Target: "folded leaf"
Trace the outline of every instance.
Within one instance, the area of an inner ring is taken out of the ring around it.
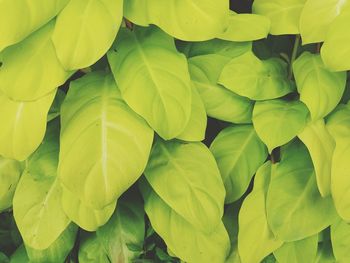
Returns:
[[[78,69],[87,67],[93,64],[103,56],[111,46],[115,38],[122,20],[123,0],[71,0],[68,4],[58,16],[54,32],[52,38],[59,58],[63,66],[68,70]]]
[[[268,190],[266,206],[269,226],[277,238],[286,242],[290,242],[302,239],[318,233],[330,225],[338,218],[331,197],[322,198],[317,187],[315,174],[313,168],[311,159],[304,145],[298,141],[294,141],[281,149],[281,159],[280,163],[275,164],[272,170],[270,185]]]
[[[204,103],[208,116],[221,120],[236,123],[250,123],[252,114],[253,104],[248,98],[242,97],[226,89],[217,83],[218,79],[223,68],[230,60],[228,57],[214,54],[208,55],[200,55],[189,59],[189,69],[192,80]]]
[[[37,0],[33,1],[21,0],[2,0],[0,4],[0,51],[7,47],[20,41],[45,24],[59,13],[62,8],[70,1],[68,0],[53,0],[49,1],[45,0]]]
[[[311,157],[315,171],[318,188],[322,197],[330,195],[331,191],[331,171],[332,159],[335,146],[335,142],[328,132],[323,119],[322,119],[312,123],[308,124],[302,132],[298,136],[303,142],[307,147]]]
[[[253,122],[255,130],[260,138],[267,146],[270,154],[274,148],[286,144],[299,134],[305,128],[308,118],[308,111],[305,105],[299,101],[293,101],[289,102],[282,100],[267,100],[269,101],[258,102],[255,104],[253,112]]]
[[[241,208],[239,214],[238,250],[242,263],[252,263],[259,262],[282,245],[283,241],[277,239],[271,231],[268,224],[267,219],[265,202],[271,174],[271,162],[267,162],[261,166],[256,173],[253,190],[244,200]]]
[[[208,148],[203,143],[183,143],[174,141],[168,142],[158,140],[153,147],[150,159],[147,166],[145,173],[147,180],[159,197],[173,210],[191,224],[203,232],[210,233],[215,229],[221,220],[223,213],[223,209],[225,194],[225,189],[215,160]]]
[[[153,138],[153,132],[144,121],[129,108],[122,100],[112,76],[99,72],[87,75],[71,83],[70,88],[61,109],[61,120],[62,126],[61,133],[59,167],[59,177],[61,184],[87,206],[99,211],[111,204],[136,181],[143,171],[147,162]]]
[[[302,9],[304,5],[307,0],[255,0],[253,4],[253,11],[254,13],[266,16],[271,20],[271,28],[270,33],[274,35],[293,34],[299,34],[299,20]]]
[[[261,61],[250,51],[242,55],[233,59],[227,64],[225,66],[222,71],[218,82],[230,90],[242,96],[244,96],[254,100],[263,100],[281,97],[293,91],[294,87],[287,78],[287,65],[282,60],[275,58]]]
[[[211,145],[210,148],[216,160],[224,182],[226,190],[226,196],[225,203],[231,203],[239,199],[244,193],[246,191],[253,176],[258,169],[265,161],[267,157],[267,149],[256,133],[252,125],[239,125],[226,128],[220,132]]]
[[[108,58],[112,71],[120,89],[123,98],[130,107],[137,113],[142,116],[157,133],[164,139],[171,139],[177,136],[183,132],[189,120],[191,111],[191,83],[186,59],[183,55],[177,52],[172,38],[153,26],[148,28],[136,28],[132,31],[126,29],[121,31],[118,36],[118,40],[114,49],[108,53]]]
[[[0,93],[0,121],[1,125],[0,134],[0,155],[17,160],[22,161],[29,157],[29,155],[33,153],[40,144],[44,137],[46,128],[47,115],[56,93],[54,90],[53,92],[35,101],[25,102],[12,100],[2,93]]]
[[[143,26],[147,26],[150,24],[154,24],[158,26],[163,30],[176,38],[189,41],[201,41],[215,38],[219,34],[224,31],[227,26],[228,22],[229,5],[227,1],[223,0],[217,0],[214,2],[210,0],[169,0],[165,2],[162,0],[130,0],[125,1],[124,16],[134,23]]]
[[[346,72],[330,72],[324,65],[321,59],[320,55],[314,55],[308,52],[304,52],[293,64],[293,70],[296,81],[298,91],[300,94],[300,100],[308,107],[312,119],[316,120],[324,117],[334,109],[340,101],[344,92],[346,84],[346,79],[347,77]]]

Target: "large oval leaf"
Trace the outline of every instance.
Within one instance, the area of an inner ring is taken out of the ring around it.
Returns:
[[[200,262],[207,263],[214,262],[223,263],[230,249],[230,243],[228,235],[222,222],[221,221],[211,233],[206,233],[201,231],[195,226],[191,224],[173,210],[151,189],[147,182],[143,181],[141,188],[145,203],[145,210],[155,231],[162,237],[168,247],[177,257],[186,262]]]
[[[20,41],[49,21],[70,1],[68,0],[53,0],[49,1],[45,0],[37,0],[33,1],[21,0],[2,0],[0,4],[0,51],[7,47]]]
[[[321,53],[322,59],[328,68],[334,71],[341,71],[350,70],[350,46],[346,43],[350,43],[350,34],[348,28],[350,21],[350,5],[345,5],[340,15],[331,23],[327,32],[326,37],[321,49]]]
[[[337,217],[331,197],[322,198],[318,190],[311,159],[304,145],[298,141],[294,141],[281,149],[281,153],[282,157],[281,162],[274,165],[267,197],[267,211],[268,221],[271,228],[276,237],[284,241],[289,242],[299,240],[316,234],[327,227],[335,221]]]
[[[56,90],[48,95],[38,100],[29,102],[17,101],[12,100],[2,93],[0,93],[0,121],[1,125],[0,134],[0,155],[9,158],[16,159],[22,161],[26,159],[29,155],[33,153],[40,144],[44,137],[46,128],[47,115],[50,107],[54,99]]]
[[[19,181],[22,171],[22,167],[21,163],[11,159],[4,158],[0,156],[0,212],[4,211],[12,206],[12,201],[18,181]]]
[[[267,146],[270,153],[275,147],[278,147],[287,143],[303,130],[307,122],[308,111],[304,104],[298,101],[289,102],[282,100],[268,100],[270,101],[257,102],[254,107],[253,114],[253,121],[254,127],[258,135]]]
[[[251,52],[247,52],[237,58],[233,58],[228,64],[226,64],[222,71],[218,82],[230,90],[242,96],[244,96],[254,100],[263,100],[281,97],[293,91],[294,87],[287,78],[287,65],[282,60],[275,58],[261,61]]]
[[[226,190],[226,197],[225,202],[230,203],[239,199],[247,189],[252,177],[261,165],[263,164],[267,157],[267,149],[256,133],[252,125],[241,125],[239,126],[232,126],[227,128],[220,132],[211,145],[210,148],[216,160],[224,182]]]
[[[345,89],[347,76],[345,72],[330,72],[324,65],[320,56],[321,55],[314,55],[308,52],[304,52],[293,64],[293,70],[296,81],[298,91],[300,94],[300,100],[308,107],[312,119],[316,120],[324,117],[334,109],[341,99]]]
[[[43,142],[34,155],[35,160],[29,159],[30,167],[35,167],[38,162],[39,167],[36,169],[26,170],[23,174],[18,184],[15,194],[13,204],[14,215],[17,225],[26,245],[34,249],[43,250],[48,248],[61,234],[66,228],[70,222],[63,210],[61,203],[61,188],[57,179],[56,175],[59,146],[58,145],[58,132],[59,126],[52,122],[48,129],[48,133]],[[46,160],[44,170],[40,159],[42,158]]]
[[[226,89],[217,83],[218,79],[223,68],[229,61],[229,57],[213,54],[197,56],[189,59],[189,69],[192,80],[200,95],[204,103],[208,116],[221,120],[236,123],[250,123],[252,114],[253,104],[248,98],[242,97]]]
[[[172,38],[154,27],[150,27],[145,29],[139,28],[135,28],[133,32],[127,29],[121,31],[118,36],[118,40],[114,49],[108,53],[108,58],[115,78],[121,91],[123,98],[132,109],[144,118],[157,133],[165,139],[171,139],[183,132],[189,120],[191,109],[191,83],[186,59],[183,55],[177,52]]]
[[[142,173],[147,163],[153,138],[153,132],[146,123],[123,102],[112,76],[101,73],[93,73],[71,83],[70,88],[61,109],[61,119],[62,123],[60,156],[59,161],[59,179],[65,188],[76,195],[79,200],[89,207],[99,210],[115,202],[118,197],[135,182]]]
[[[331,191],[331,171],[332,159],[335,146],[335,142],[328,132],[325,126],[324,120],[322,119],[312,123],[308,124],[302,132],[298,136],[303,142],[307,147],[312,159],[317,181],[317,185],[321,195],[324,197],[329,195]]]
[[[244,200],[241,208],[239,214],[238,250],[243,263],[252,263],[259,262],[282,245],[283,241],[277,239],[271,231],[267,222],[266,207],[265,202],[271,174],[271,162],[267,162],[259,168],[254,179],[254,187],[252,191]]]
[[[59,15],[57,19],[55,29],[52,38],[59,58],[62,64],[66,69],[71,70],[88,67],[93,64],[105,54],[112,44],[115,38],[122,20],[123,0],[71,0]]]
[[[129,0],[124,2],[125,6],[124,11],[127,18],[136,24],[144,26],[151,24],[155,24],[169,34],[179,39],[190,41],[201,41],[211,39],[217,37],[217,35],[224,31],[227,26],[228,21],[229,5],[226,0],[217,0],[214,2],[210,0],[169,0],[165,2],[162,0]]]
[[[253,4],[253,11],[254,13],[267,16],[271,21],[271,28],[270,33],[274,35],[293,34],[299,34],[299,20],[302,9],[304,5],[307,0],[255,0]]]
[[[325,1],[315,0],[307,0],[302,10],[300,18],[300,33],[302,38],[303,44],[315,43],[324,41],[327,32],[330,24],[340,13],[347,0],[329,0]]]
[[[203,143],[183,143],[174,141],[168,142],[158,140],[154,146],[145,173],[146,178],[154,190],[164,201],[167,205],[186,220],[197,228],[204,232],[210,232],[216,228],[222,217],[225,194],[225,189],[215,160],[208,148]]]
[[[51,40],[51,36],[54,28],[54,20],[31,35],[22,42],[6,49],[1,54],[0,62],[2,66],[0,68],[0,90],[13,100],[32,101],[42,97],[51,92],[67,80],[71,73],[64,70],[57,57],[55,49]]]

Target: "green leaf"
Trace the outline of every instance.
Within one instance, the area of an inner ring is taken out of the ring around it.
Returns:
[[[207,126],[207,119],[206,110],[203,102],[195,86],[193,84],[192,87],[192,104],[190,118],[188,123],[184,131],[176,138],[178,139],[186,141],[201,141],[205,139],[205,134]]]
[[[213,54],[201,55],[189,59],[189,69],[192,80],[200,95],[204,103],[208,116],[221,120],[236,123],[250,123],[252,114],[253,104],[248,98],[242,97],[226,89],[217,83],[218,79],[223,68],[230,60],[227,56]]]
[[[328,131],[335,140],[336,144],[335,149],[333,155],[331,173],[331,191],[335,206],[340,217],[344,219],[345,221],[350,222],[350,198],[350,193],[349,191],[350,183],[348,179],[349,170],[348,161],[350,154],[350,147],[349,149],[350,141],[350,108],[349,104],[345,105],[341,105],[329,118],[327,124]]]
[[[79,259],[78,263],[96,263],[94,262],[103,263],[109,263],[111,262],[105,249],[99,239],[95,233],[93,233],[93,234],[84,240],[83,241],[79,249],[79,253],[78,255]]]
[[[277,239],[271,231],[267,222],[266,207],[265,202],[271,174],[271,162],[267,162],[260,167],[256,173],[253,190],[244,200],[241,208],[239,214],[238,250],[243,263],[252,263],[259,262],[282,245],[283,241]]]
[[[253,122],[255,130],[260,138],[267,146],[270,153],[277,147],[285,144],[289,142],[303,130],[306,125],[308,118],[308,111],[304,104],[298,101],[293,101],[289,102],[282,100],[268,100],[270,101],[256,102],[253,112]]]
[[[332,245],[330,241],[325,241],[321,243],[320,243],[318,247],[318,250],[316,260],[313,262],[316,263],[338,263],[334,257],[332,249]]]
[[[236,202],[225,206],[225,210],[224,215],[222,219],[230,238],[231,248],[229,255],[226,260],[225,262],[228,263],[241,263],[240,257],[238,251],[238,217],[242,202],[240,200]]]
[[[221,221],[211,233],[206,233],[201,231],[195,226],[191,224],[167,205],[149,186],[146,181],[143,181],[141,188],[145,203],[145,210],[155,231],[162,237],[168,247],[177,257],[186,262],[201,262],[205,263],[216,262],[224,262],[230,248],[229,238],[222,222]],[[204,221],[206,218],[202,218]]]
[[[74,246],[78,228],[74,224],[70,224],[62,234],[56,239],[54,243],[50,245],[47,249],[41,250],[37,250],[30,247],[26,244],[25,245],[29,260],[29,262],[38,263],[53,263],[64,262],[70,252]],[[56,221],[51,221],[54,222]]]
[[[41,27],[58,14],[63,7],[70,1],[68,0],[53,0],[49,1],[45,0],[38,0],[34,1],[20,0],[15,1],[11,0],[3,0],[0,4],[0,51],[9,46],[21,41],[30,34]]]
[[[135,197],[134,192],[118,202],[118,208],[108,223],[97,230],[97,237],[103,245],[108,254],[108,256],[111,262],[132,262],[139,257],[142,252],[144,240],[145,232],[144,212],[141,200]],[[131,250],[130,246],[139,248]]]
[[[273,253],[279,263],[307,263],[314,262],[317,253],[318,243],[318,236],[317,234],[310,237],[303,239],[297,241],[284,243],[282,246]]]
[[[10,259],[10,263],[18,263],[29,262],[29,258],[28,258],[25,246],[23,244],[17,248],[15,252],[11,255]]]
[[[147,180],[159,197],[173,210],[180,216],[197,228],[206,233],[210,233],[216,228],[220,221],[223,214],[223,209],[225,194],[225,189],[215,160],[208,148],[203,143],[183,143],[175,141],[165,142],[161,140],[157,140],[153,148],[145,173]]]
[[[307,0],[255,0],[253,4],[253,11],[254,13],[266,16],[271,20],[271,27],[270,32],[272,35],[299,34],[299,20],[302,9],[304,5]]]
[[[321,49],[321,56],[323,61],[328,68],[333,71],[341,71],[350,70],[350,46],[347,44],[350,40],[350,36],[348,28],[350,21],[350,5],[346,5],[343,9],[339,16],[331,23],[327,32],[324,42]]]
[[[0,121],[1,125],[0,134],[0,155],[17,160],[22,161],[29,157],[29,155],[33,153],[40,144],[44,137],[46,128],[47,115],[56,93],[55,91],[35,101],[26,102],[10,100],[5,94],[0,93],[0,112],[7,114],[0,114]]]
[[[300,18],[300,33],[302,38],[303,44],[322,42],[325,40],[326,34],[332,21],[339,15],[342,9],[347,2],[343,0],[330,0],[326,1],[312,0],[307,0],[302,10]]]
[[[298,91],[300,94],[300,100],[308,107],[312,119],[316,120],[324,117],[334,109],[340,101],[344,92],[346,84],[346,72],[330,72],[324,65],[321,59],[320,55],[315,55],[305,51],[293,64],[293,70],[296,81]]]
[[[267,149],[256,133],[252,125],[239,125],[226,128],[220,132],[211,145],[210,148],[216,160],[224,182],[226,190],[226,196],[225,203],[231,203],[239,199],[244,193],[246,191],[253,176],[258,169],[265,161],[267,157]]]
[[[56,118],[60,115],[60,109],[65,97],[65,92],[60,89],[58,89],[54,100],[52,104],[48,114],[48,118],[47,120],[48,122]]]
[[[2,65],[0,69],[0,90],[10,98],[14,100],[32,101],[42,98],[64,83],[68,79],[72,72],[65,71],[58,59],[51,38],[54,27],[54,20],[42,28],[31,35],[23,41],[4,50],[1,54],[0,61]]]
[[[242,96],[244,96],[254,100],[263,100],[281,97],[293,91],[294,87],[287,78],[287,64],[278,58],[273,58],[261,61],[250,51],[242,55],[233,59],[227,64],[225,66],[222,71],[218,82],[230,90]]]
[[[3,263],[9,263],[10,261],[8,257],[2,252],[0,252],[0,262]]]
[[[10,159],[4,158],[0,156],[0,213],[5,210],[11,207],[12,205],[12,200],[19,180],[22,172],[22,167],[20,163],[14,160]]]
[[[70,88],[61,109],[61,118],[62,126],[61,133],[59,167],[59,177],[61,184],[85,205],[96,210],[100,210],[111,204],[137,180],[145,168],[149,155],[153,138],[153,132],[143,120],[131,110],[122,100],[119,92],[111,75],[97,72],[88,75],[71,83]]]
[[[76,194],[71,193],[71,192],[63,187],[62,195],[61,200],[62,198],[62,206],[64,211],[69,218],[71,220],[78,225],[83,229],[87,231],[97,231],[98,227],[102,226],[107,223],[114,211],[117,204],[114,202],[103,208],[98,210],[88,206],[77,198]]]
[[[150,24],[154,24],[158,26],[164,31],[176,38],[189,41],[201,41],[215,38],[226,29],[228,23],[229,3],[225,0],[217,0],[214,2],[210,0],[169,0],[167,3],[162,0],[129,0],[124,3],[124,16],[137,25],[146,26]]]
[[[230,41],[251,41],[266,38],[270,30],[271,23],[269,19],[263,16],[254,14],[238,14],[232,11],[231,10],[229,17],[229,25],[227,29],[222,33],[218,35],[218,38]]]
[[[122,20],[123,0],[71,0],[68,4],[58,16],[52,39],[56,49],[58,57],[64,67],[69,70],[84,68],[93,64],[103,56],[111,46],[116,36]]]
[[[315,171],[317,183],[318,188],[321,196],[325,197],[331,194],[331,173],[332,159],[335,146],[335,142],[327,130],[323,118],[313,123],[309,123],[305,128],[298,136],[301,140],[307,147],[311,157]]]
[[[267,197],[267,211],[268,221],[271,228],[276,237],[286,242],[290,242],[302,239],[316,234],[327,227],[334,222],[337,217],[331,197],[322,198],[318,190],[311,159],[304,145],[300,142],[294,141],[281,149],[281,161],[273,166],[270,184]]]
[[[177,52],[172,38],[153,26],[148,28],[136,28],[132,31],[126,29],[121,31],[118,36],[118,40],[114,49],[108,53],[108,58],[112,71],[120,89],[123,98],[130,107],[137,113],[142,116],[157,133],[164,139],[171,139],[177,136],[183,132],[189,120],[191,111],[191,83],[186,59],[183,55]]]
[[[61,188],[59,183],[56,179],[56,175],[58,155],[58,126],[54,124],[48,128],[48,133],[42,144],[28,161],[29,165],[29,169],[25,170],[18,184],[13,201],[13,207],[16,223],[26,244],[35,249],[41,250],[46,249],[57,239],[70,223],[70,221],[64,212],[61,203]],[[52,133],[57,136],[52,136]]]
[[[350,260],[349,250],[350,246],[350,225],[344,221],[343,220],[339,220],[339,221],[332,225],[331,228],[331,237],[333,252],[337,262],[349,262]]]

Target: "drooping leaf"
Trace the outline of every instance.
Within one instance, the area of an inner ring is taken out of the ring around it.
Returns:
[[[318,243],[318,236],[317,234],[310,237],[292,242],[285,243],[279,248],[275,251],[273,253],[279,263],[307,263],[314,262],[317,253]]]
[[[300,141],[294,141],[281,149],[281,161],[273,166],[270,184],[267,196],[267,202],[266,206],[267,210],[268,222],[272,230],[276,237],[286,242],[290,242],[302,239],[318,233],[333,223],[337,217],[331,197],[322,198],[317,188],[316,179],[311,159],[305,146]]]
[[[345,89],[346,83],[346,72],[330,72],[324,65],[320,56],[321,55],[314,55],[308,52],[304,52],[293,64],[293,70],[296,81],[298,91],[300,94],[300,100],[308,107],[312,119],[316,120],[324,117],[334,109],[341,99]]]
[[[140,177],[147,163],[153,137],[153,132],[141,118],[132,111],[122,100],[119,92],[111,75],[98,72],[89,74],[82,78],[71,83],[70,88],[61,109],[61,123],[62,121],[59,166],[59,178],[62,185],[86,205],[96,210],[100,210],[111,204]]]
[[[58,59],[51,38],[55,23],[56,22],[52,21],[39,30],[35,32],[23,41],[6,49],[2,52],[0,61],[2,66],[0,68],[0,90],[10,98],[14,100],[33,101],[42,98],[64,83],[72,73],[65,71]]]
[[[84,68],[93,64],[103,56],[111,46],[115,38],[122,20],[123,0],[71,0],[68,4],[58,16],[52,39],[56,49],[58,57],[64,67],[69,70]]]
[[[132,31],[127,29],[121,30],[114,50],[108,53],[108,58],[112,71],[120,89],[123,98],[130,107],[137,113],[142,116],[157,133],[164,139],[171,139],[177,136],[183,132],[189,120],[191,111],[191,83],[186,59],[183,55],[177,52],[172,38],[153,26],[148,28],[136,28]]]
[[[302,9],[304,5],[307,0],[255,0],[253,4],[253,11],[254,13],[266,16],[271,20],[271,26],[270,33],[274,35],[293,34],[299,34],[299,20]]]
[[[267,222],[266,205],[265,206],[267,192],[269,185],[271,173],[271,162],[267,162],[261,166],[256,173],[254,181],[254,186],[253,190],[244,200],[241,208],[239,214],[238,250],[243,263],[252,263],[259,262],[282,245],[283,241],[277,239],[271,231]]]
[[[350,225],[344,221],[343,220],[339,220],[339,221],[332,225],[331,228],[331,235],[332,247],[334,255],[338,263],[339,262],[346,262],[350,261],[349,248],[350,250]]]
[[[18,184],[13,201],[13,207],[16,223],[26,244],[30,247],[38,250],[42,250],[46,249],[57,239],[70,223],[70,221],[64,212],[61,203],[61,188],[57,178],[57,167],[59,146],[58,145],[58,126],[52,122],[48,129],[48,133],[41,145],[29,160],[27,161],[29,169],[25,170]]]
[[[142,201],[135,197],[135,193],[133,193],[118,201],[118,208],[107,224],[97,230],[97,236],[106,251],[111,262],[131,262],[139,257],[142,253],[145,233],[144,211],[143,210]]]
[[[124,3],[124,16],[137,25],[146,26],[150,24],[154,24],[158,26],[164,31],[173,36],[179,39],[190,41],[201,41],[215,38],[222,32],[225,30],[228,25],[229,2],[222,0],[218,0],[214,2],[210,0],[169,0],[168,2],[164,2],[161,0],[129,0]]]
[[[270,30],[271,23],[269,19],[263,16],[254,14],[238,14],[232,11],[231,10],[229,17],[229,25],[227,29],[223,33],[219,34],[218,38],[230,41],[251,41],[266,38]]]
[[[273,149],[289,142],[303,130],[307,123],[308,111],[305,105],[299,101],[288,102],[283,100],[268,100],[270,101],[257,102],[254,107],[253,114],[253,122],[255,130],[262,141],[267,145],[269,152],[272,152]]]
[[[307,147],[311,157],[315,171],[318,188],[322,197],[328,196],[331,192],[330,185],[331,187],[331,173],[332,159],[335,146],[335,142],[327,130],[323,118],[313,123],[309,123],[305,128],[298,136],[301,140]]]
[[[218,79],[223,68],[230,60],[228,57],[220,55],[212,54],[210,55],[206,55],[196,56],[189,59],[189,69],[192,80],[200,95],[204,103],[208,116],[221,120],[236,123],[250,123],[252,114],[253,104],[248,98],[242,97],[226,89],[217,83]]]
[[[29,262],[38,263],[53,263],[64,262],[70,252],[74,246],[78,228],[74,224],[70,224],[66,229],[47,249],[41,250],[37,250],[32,248],[25,244],[25,246],[29,260]]]
[[[44,138],[46,127],[47,115],[54,98],[56,90],[48,95],[35,101],[26,102],[20,101],[14,101],[10,99],[2,93],[0,93],[0,121],[1,125],[0,134],[0,155],[17,160],[22,161],[29,157],[36,149]]]
[[[220,132],[211,145],[210,148],[216,160],[224,182],[226,190],[226,196],[225,203],[231,203],[239,199],[247,189],[252,177],[261,165],[263,164],[267,157],[267,149],[256,133],[252,125],[239,125],[226,128]]]
[[[2,0],[0,4],[0,52],[6,47],[21,41],[30,34],[42,26],[58,14],[63,7],[70,1],[68,0],[54,0],[50,1],[44,0],[29,1],[25,0]]]
[[[203,102],[195,86],[193,84],[192,86],[192,104],[190,118],[187,125],[184,131],[176,138],[178,139],[186,141],[200,141],[204,140],[207,126],[207,119],[206,110]]]
[[[247,97],[254,100],[263,100],[281,97],[293,91],[294,87],[287,78],[287,64],[278,58],[273,58],[261,61],[251,52],[246,52],[246,53],[238,57],[232,59],[223,69],[219,78],[219,83],[239,95]]]
[[[328,68],[333,71],[341,71],[350,70],[350,46],[346,43],[349,43],[350,39],[350,34],[348,28],[350,21],[350,5],[346,4],[343,9],[339,16],[335,18],[333,22],[330,25],[328,30],[323,44],[321,50],[321,56],[323,61]]]
[[[230,241],[224,226],[221,221],[211,233],[206,233],[201,231],[187,221],[172,209],[152,190],[146,181],[143,181],[141,188],[145,203],[145,210],[155,231],[161,236],[170,250],[180,259],[187,262],[201,262],[205,263],[216,262],[224,262],[230,248]]]
[[[5,210],[11,207],[12,206],[12,202],[15,191],[22,172],[22,167],[21,163],[11,159],[4,158],[0,156],[0,213]]]
[[[225,189],[215,160],[208,148],[203,143],[183,143],[174,141],[166,142],[161,140],[157,140],[153,148],[145,173],[147,180],[159,197],[175,212],[197,228],[206,233],[210,233],[216,228],[220,221],[223,214],[223,209],[225,194]]]
[[[326,1],[314,0],[307,0],[302,10],[300,18],[300,33],[302,38],[303,44],[322,42],[325,40],[326,34],[331,23],[340,13],[347,1],[341,0],[330,0]]]

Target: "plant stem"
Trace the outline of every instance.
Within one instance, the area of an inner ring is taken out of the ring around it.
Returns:
[[[292,66],[297,56],[299,46],[300,42],[300,35],[296,35],[293,49],[291,58],[290,62],[289,73],[289,79],[291,79],[293,75],[293,70]]]

